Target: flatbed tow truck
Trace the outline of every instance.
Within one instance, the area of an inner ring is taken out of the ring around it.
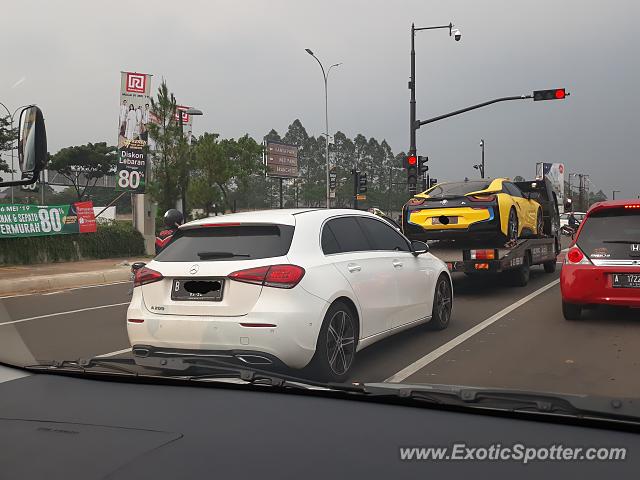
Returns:
[[[559,214],[556,194],[550,187],[550,182],[540,179],[532,181],[515,182],[522,192],[540,203],[543,209],[544,235],[537,238],[522,238],[507,244],[490,243],[478,241],[471,238],[460,241],[427,241],[431,253],[445,262],[451,272],[462,272],[471,276],[501,273],[509,275],[512,284],[516,286],[526,286],[529,280],[531,266],[542,265],[546,273],[553,273],[556,269],[557,257],[560,251]]]

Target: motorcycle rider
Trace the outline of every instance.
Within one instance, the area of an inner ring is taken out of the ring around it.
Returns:
[[[167,228],[159,233],[155,240],[155,252],[157,256],[168,244],[178,229],[178,227],[184,223],[184,218],[182,213],[176,209],[168,209],[164,216],[164,221]]]

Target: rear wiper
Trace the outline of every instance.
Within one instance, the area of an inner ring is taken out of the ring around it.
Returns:
[[[640,240],[603,240],[602,243],[606,243],[623,244],[640,244]]]
[[[379,383],[377,384],[362,384],[365,393],[375,396],[391,396],[426,402],[431,404],[482,408],[515,412],[531,412],[545,414],[551,414],[593,419],[603,419],[640,424],[640,407],[634,399],[613,399],[594,396],[531,392],[515,390],[479,388],[462,386],[436,385],[412,385]]]
[[[214,258],[224,258],[245,257],[250,257],[250,254],[235,253],[231,252],[213,251],[207,251],[203,252],[198,252],[197,254],[201,259]]]

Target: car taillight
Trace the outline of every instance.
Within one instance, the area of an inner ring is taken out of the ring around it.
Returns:
[[[298,284],[305,274],[305,270],[301,267],[294,265],[274,265],[247,269],[234,272],[227,276],[232,280],[247,283],[272,287],[289,289],[294,287]]]
[[[425,202],[425,199],[423,198],[412,198],[408,201],[408,205],[412,206],[421,205]]]
[[[162,280],[164,278],[162,274],[152,269],[145,267],[143,267],[135,271],[134,282],[134,287],[142,286],[143,285],[148,284]]]
[[[572,247],[567,253],[565,259],[565,263],[570,264],[590,264],[590,261],[586,257],[582,251],[577,247]]]
[[[470,258],[474,260],[493,260],[497,257],[494,249],[481,249],[479,250],[470,250]]]
[[[475,202],[491,202],[495,200],[497,196],[493,195],[471,195],[467,197],[470,201]]]
[[[624,208],[627,209],[640,209],[640,204],[632,204],[628,205],[625,205]]]

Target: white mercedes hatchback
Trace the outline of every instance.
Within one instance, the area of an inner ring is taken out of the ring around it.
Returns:
[[[408,240],[387,222],[372,214],[355,210],[323,209],[297,209],[248,212],[198,220],[182,225],[168,246],[153,260],[136,272],[132,300],[127,313],[127,330],[136,362],[149,366],[148,359],[162,358],[166,368],[173,368],[172,359],[185,355],[206,356],[263,367],[271,365],[300,369],[308,366],[318,379],[344,381],[353,363],[356,352],[383,338],[419,324],[425,324],[434,329],[446,329],[450,320],[452,304],[452,283],[446,265],[428,252],[427,244]]]

